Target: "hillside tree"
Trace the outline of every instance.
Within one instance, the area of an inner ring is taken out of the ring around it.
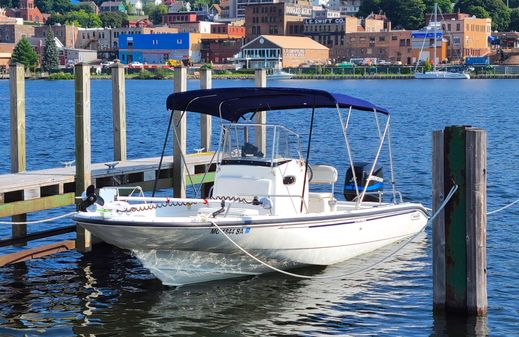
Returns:
[[[59,57],[54,35],[52,30],[49,25],[47,31],[44,48],[42,62],[42,66],[43,70],[49,73],[59,69]]]
[[[519,31],[519,7],[517,8],[513,8],[510,12],[510,21],[509,30],[514,31]]]
[[[506,5],[502,0],[459,0],[456,4],[454,8],[455,12],[459,11],[473,15],[476,15],[476,13],[471,13],[470,10],[474,9],[478,6],[483,8],[490,14],[492,21],[492,30],[506,31],[510,23],[510,11]]]

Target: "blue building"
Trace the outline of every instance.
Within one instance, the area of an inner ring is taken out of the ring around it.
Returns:
[[[163,64],[172,59],[178,60],[192,58],[190,47],[190,33],[177,33],[175,34],[146,34],[124,35],[119,35],[119,58],[124,65],[136,61],[149,64]]]

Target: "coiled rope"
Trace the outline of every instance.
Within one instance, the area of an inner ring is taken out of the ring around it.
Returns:
[[[274,271],[290,276],[306,279],[318,279],[322,280],[327,279],[338,279],[367,271],[386,261],[388,259],[396,254],[416,238],[436,217],[450,200],[458,188],[458,185],[454,185],[436,212],[431,216],[423,227],[415,234],[406,240],[403,244],[388,255],[368,266],[346,273],[324,276],[312,276],[293,273],[279,269],[260,259],[255,256],[242,247],[229,237],[214,221],[210,220],[208,221],[214,226],[236,247],[248,256],[257,262]]]
[[[50,218],[32,221],[9,222],[1,221],[0,220],[0,224],[14,225],[21,224],[35,224],[47,222],[63,218],[71,216],[75,214],[77,212],[73,211],[75,212],[71,212],[54,217]]]
[[[137,207],[133,206],[127,209],[119,210],[116,211],[119,213],[130,213],[134,212],[147,211],[155,209],[163,208],[168,207],[174,207],[185,206],[189,207],[195,204],[197,204],[200,202],[183,202],[167,201],[164,203],[155,203],[147,204]],[[207,205],[207,202],[203,203]]]

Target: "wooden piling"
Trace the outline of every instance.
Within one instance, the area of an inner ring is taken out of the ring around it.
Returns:
[[[205,149],[208,153],[211,149],[212,120],[212,115],[200,114],[201,147]],[[200,89],[212,89],[212,69],[200,69]]]
[[[255,133],[255,145],[264,153],[266,153],[266,128],[264,126],[256,128]],[[255,87],[266,87],[267,83],[266,70],[264,69],[256,69],[255,74]],[[266,123],[266,111],[256,112],[255,119],[255,123],[265,125]]]
[[[454,126],[433,133],[433,211],[434,213],[453,186],[458,185],[458,189],[433,224],[433,288],[435,313],[443,311],[461,313],[469,315],[485,315],[487,311],[486,272],[486,134],[484,130],[461,126]]]
[[[79,63],[75,67],[75,136],[76,158],[76,196],[81,196],[82,192],[91,184],[91,157],[90,106],[90,66]],[[82,227],[77,225],[76,249],[81,252],[86,252],[91,251],[92,238],[91,233]]]
[[[470,314],[479,316],[486,315],[488,309],[486,277],[486,215],[487,211],[486,200],[486,131],[481,129],[469,129],[466,134],[467,205],[467,306]]]
[[[15,173],[26,171],[26,138],[25,131],[26,127],[25,120],[25,75],[24,64],[11,64],[9,69],[10,75],[10,149],[11,163],[11,172]],[[27,234],[27,224],[14,224],[12,227],[12,237],[15,238],[25,237]],[[12,222],[27,222],[27,214],[19,214],[12,217]]]
[[[173,141],[174,145],[173,158],[173,193],[176,198],[186,198],[186,185],[185,180],[186,174],[185,165],[183,161],[186,154],[186,146],[187,116],[181,111],[176,111],[176,110],[172,112],[173,114],[174,134]],[[187,69],[184,67],[175,67],[174,78],[174,92],[182,92],[187,90]]]
[[[123,161],[127,159],[126,136],[126,117],[125,94],[125,74],[124,76],[125,66],[118,62],[115,62],[111,69],[112,73],[112,99],[113,121],[114,161]]]

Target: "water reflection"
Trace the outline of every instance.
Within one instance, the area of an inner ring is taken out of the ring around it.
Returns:
[[[80,334],[99,334],[108,333],[165,336],[176,334],[264,335],[269,334],[285,335],[298,334],[395,332],[392,323],[401,321],[396,332],[404,333],[408,323],[411,332],[418,325],[409,316],[423,315],[421,328],[425,329],[431,326],[430,311],[420,311],[424,301],[430,301],[423,289],[425,279],[429,279],[429,275],[423,273],[427,258],[425,237],[421,237],[404,249],[394,258],[367,272],[351,275],[353,271],[371,264],[394,250],[395,246],[337,265],[326,268],[307,268],[298,271],[310,275],[331,276],[346,273],[342,279],[314,280],[298,279],[272,273],[250,278],[234,279],[177,288],[164,287],[129,256],[116,258],[119,263],[113,264],[114,256],[129,254],[112,247],[95,250],[93,254],[86,255],[79,264],[86,271],[84,288],[93,291],[82,299],[83,305],[89,309],[88,315],[74,328],[74,332]],[[422,294],[418,304],[408,299],[414,294]],[[369,323],[375,319],[377,324]]]
[[[433,337],[456,336],[487,336],[489,332],[487,325],[487,317],[467,317],[462,315],[448,314],[434,314],[434,321],[433,330],[431,336]]]

